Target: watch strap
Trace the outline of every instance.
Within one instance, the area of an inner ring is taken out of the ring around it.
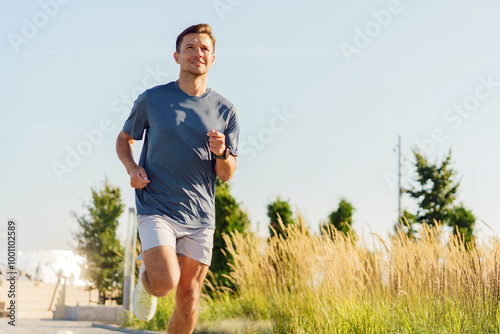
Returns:
[[[228,147],[226,147],[222,155],[220,156],[215,155],[216,158],[221,160],[225,160],[229,157],[230,153],[230,151]]]

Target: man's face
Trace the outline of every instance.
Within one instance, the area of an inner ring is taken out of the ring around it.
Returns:
[[[184,36],[180,46],[180,51],[174,53],[174,56],[176,63],[180,64],[181,71],[190,73],[196,75],[202,75],[208,73],[208,72],[214,61],[215,57],[211,39],[207,34],[190,33]]]

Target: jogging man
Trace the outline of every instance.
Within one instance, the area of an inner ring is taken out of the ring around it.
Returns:
[[[215,223],[214,195],[217,175],[223,182],[231,179],[236,168],[236,162],[239,127],[237,112],[233,104],[207,86],[207,75],[214,61],[215,39],[209,24],[198,24],[185,29],[177,38],[174,59],[181,66],[178,80],[146,90],[136,99],[131,113],[117,139],[116,146],[118,156],[130,176],[130,184],[136,191],[136,201],[143,262],[133,297],[134,312],[140,320],[149,321],[154,315],[156,308],[156,297],[165,296],[176,287],[176,305],[168,324],[168,334],[192,333],[198,318],[198,311],[201,289],[211,261]],[[133,160],[133,140],[142,140],[145,132],[145,140],[138,165]]]

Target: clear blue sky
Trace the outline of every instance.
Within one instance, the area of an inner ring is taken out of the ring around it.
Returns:
[[[90,200],[90,186],[99,185],[106,175],[111,183],[121,187],[127,207],[134,205],[134,194],[125,171],[115,154],[114,143],[132,101],[145,88],[177,79],[179,69],[172,56],[176,36],[191,23],[210,22],[217,40],[216,60],[209,75],[209,86],[237,105],[241,122],[239,173],[231,180],[232,193],[248,212],[255,230],[267,233],[266,205],[279,196],[296,205],[313,231],[336,207],[342,196],[355,205],[354,228],[360,232],[369,228],[383,235],[391,231],[397,214],[397,189],[391,180],[397,171],[397,156],[393,149],[401,133],[405,155],[411,162],[411,148],[420,143],[432,161],[438,161],[452,147],[454,164],[461,180],[459,199],[477,216],[479,236],[494,235],[480,220],[484,220],[498,234],[500,230],[499,154],[500,138],[500,45],[498,41],[500,3],[493,1],[458,2],[454,1],[278,1],[211,0],[183,2],[161,1],[12,1],[0,0],[1,132],[3,136],[0,189],[0,220],[5,227],[8,217],[17,219],[19,226],[19,249],[68,249],[77,224],[69,212],[83,213],[82,202]],[[123,214],[120,231],[123,238],[127,218]],[[64,174],[54,172],[54,166],[67,166]],[[413,173],[405,169],[404,181],[407,185]],[[413,204],[406,198],[403,204],[410,209]]]

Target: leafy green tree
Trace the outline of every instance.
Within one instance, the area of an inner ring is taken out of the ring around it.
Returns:
[[[354,237],[354,232],[351,227],[352,225],[352,216],[355,209],[352,204],[348,202],[346,198],[342,198],[339,203],[337,210],[331,212],[331,214],[329,215],[327,223],[323,226],[326,228],[330,226],[346,235],[350,234],[350,235]],[[322,229],[325,231],[326,229]]]
[[[222,235],[235,231],[242,233],[246,233],[249,229],[250,223],[247,213],[241,209],[238,203],[230,193],[230,185],[217,178],[217,184],[215,194],[216,228],[214,238],[214,244],[212,261],[210,269],[214,275],[215,283],[220,286],[224,286],[232,288],[234,287],[232,283],[225,276],[229,274],[230,270],[230,263],[234,263],[232,257],[224,251],[227,246]]]
[[[75,212],[71,214],[75,217],[80,227],[79,231],[73,234],[76,244],[76,252],[86,258],[86,264],[83,271],[84,277],[88,279],[93,283],[93,287],[99,291],[99,304],[104,304],[105,300],[114,298],[121,304],[121,295],[123,280],[124,258],[124,249],[115,235],[118,225],[118,218],[122,213],[124,209],[119,188],[111,185],[110,186],[106,178],[101,189],[91,188],[92,199],[89,204],[83,205],[88,211],[88,213],[78,217]],[[115,291],[120,291],[118,297],[112,298]]]
[[[475,218],[471,211],[464,208],[462,203],[453,209],[450,215],[448,224],[453,227],[453,235],[459,233],[462,235],[464,242],[469,243],[474,239],[473,230],[475,222]]]
[[[457,206],[456,201],[456,196],[460,182],[456,178],[456,172],[451,165],[451,149],[440,165],[430,163],[418,150],[413,150],[417,175],[416,185],[405,192],[418,202],[418,208],[415,214],[406,213],[405,217],[409,223],[410,228],[407,232],[411,235],[417,232],[413,229],[412,225],[416,223],[420,224],[424,222],[430,226],[440,221],[444,224],[454,227],[457,226],[460,233],[465,232],[465,237],[471,241],[475,219],[471,212],[465,209],[462,204]],[[454,234],[458,230],[454,228]]]
[[[283,224],[283,227],[287,227],[289,225],[294,224],[293,217],[292,219],[293,214],[290,208],[288,201],[282,201],[278,196],[277,200],[267,205],[267,214],[270,220],[269,231],[272,238],[275,234],[278,235],[285,236],[284,232],[280,224],[279,225],[278,217],[280,218]]]

